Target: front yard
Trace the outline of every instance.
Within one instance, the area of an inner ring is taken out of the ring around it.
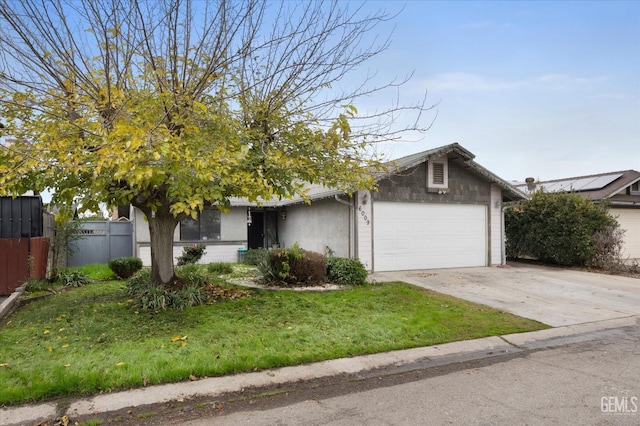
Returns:
[[[66,396],[79,396],[163,383],[203,378],[359,355],[546,328],[544,324],[398,282],[380,283],[336,291],[316,292],[277,291],[250,289],[247,296],[178,311],[170,310],[154,314],[135,310],[125,294],[123,281],[99,281],[79,288],[72,288],[30,303],[8,318],[0,327],[0,405],[15,404]]]

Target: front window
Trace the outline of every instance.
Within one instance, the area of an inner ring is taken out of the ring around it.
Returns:
[[[220,210],[213,208],[207,208],[199,214],[197,221],[190,217],[183,219],[180,223],[180,241],[205,241],[210,240],[217,241],[221,239],[220,224]]]

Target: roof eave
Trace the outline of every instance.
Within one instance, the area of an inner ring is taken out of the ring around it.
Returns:
[[[640,173],[636,178],[622,185],[618,188],[616,189],[605,197],[602,198],[610,198],[618,194],[623,191],[628,187],[634,184],[635,183],[640,181]]]
[[[499,177],[474,161],[473,160],[469,160],[464,162],[466,165],[477,173],[487,178],[490,182],[495,184],[499,186],[502,190],[510,193],[515,199],[524,200],[530,197],[525,193],[503,179]]]
[[[472,161],[476,156],[456,142],[451,144],[430,150],[424,151],[422,153],[414,154],[394,160],[390,161],[386,163],[387,169],[383,172],[378,173],[376,177],[378,181],[391,176],[399,172],[402,172],[417,166],[431,159],[437,158],[454,153],[458,154],[464,161]],[[402,161],[405,159],[411,157],[416,157],[409,161]]]

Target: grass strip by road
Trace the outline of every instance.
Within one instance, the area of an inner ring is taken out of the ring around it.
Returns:
[[[123,281],[104,281],[68,290],[24,306],[0,326],[0,404],[15,404],[59,397],[80,396],[157,384],[238,373],[360,355],[547,328],[541,323],[399,282],[379,283],[351,289],[318,293],[308,292],[252,290],[250,297],[191,308],[184,311],[169,311],[153,314],[135,311],[125,294]]]

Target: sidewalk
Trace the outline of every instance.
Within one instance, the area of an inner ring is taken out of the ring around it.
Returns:
[[[438,366],[501,355],[545,348],[549,348],[596,339],[608,330],[623,328],[640,324],[640,315],[559,327],[533,332],[490,337],[468,341],[455,342],[437,346],[431,346],[321,362],[298,366],[172,384],[161,385],[73,400],[66,408],[59,408],[55,402],[0,409],[0,424],[5,426],[22,425],[32,425],[46,419],[52,419],[66,415],[72,418],[112,412],[128,408],[204,396],[214,397],[241,390],[341,375],[349,375],[391,366],[411,369],[411,364],[420,362],[421,368]]]

